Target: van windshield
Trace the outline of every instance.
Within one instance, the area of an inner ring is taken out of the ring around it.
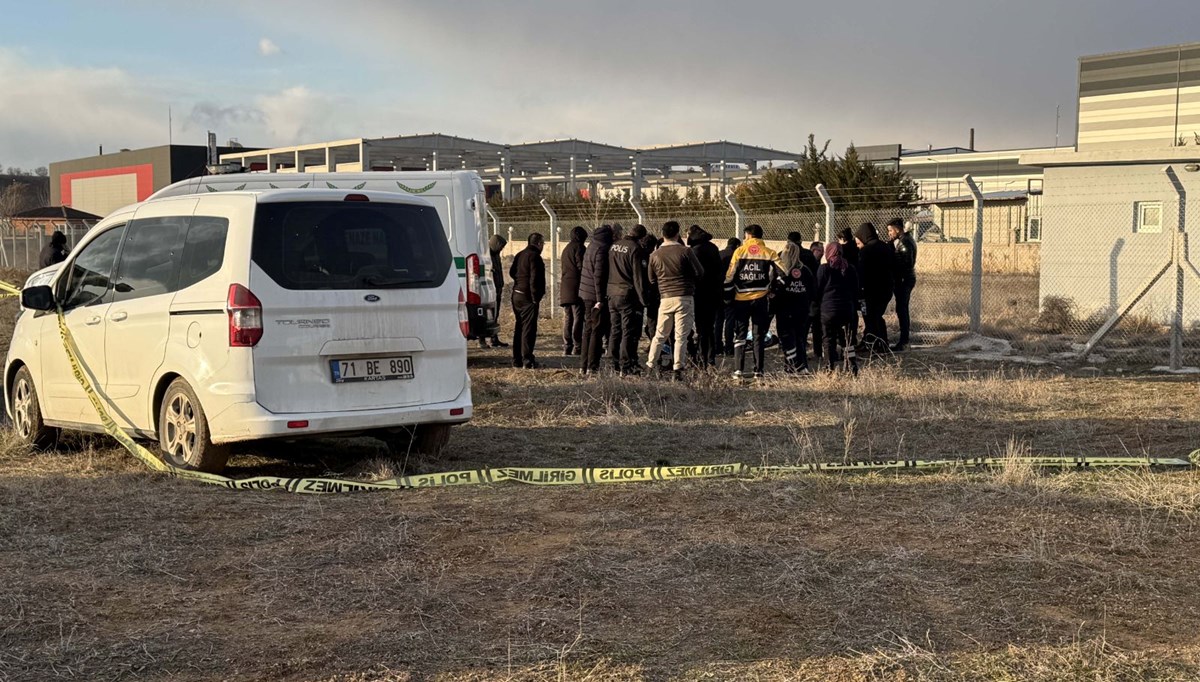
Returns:
[[[451,269],[452,256],[435,208],[405,204],[321,201],[311,202],[262,203],[257,206],[251,259],[282,288],[293,290],[330,290],[388,288],[436,288],[444,282]]]

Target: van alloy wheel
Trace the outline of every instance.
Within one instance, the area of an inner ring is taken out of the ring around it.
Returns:
[[[32,377],[27,367],[21,366],[14,377],[9,398],[12,409],[14,425],[20,438],[37,449],[44,450],[53,448],[58,444],[59,430],[46,425],[43,418],[39,398]]]
[[[29,441],[33,430],[33,422],[31,417],[32,399],[32,388],[26,377],[20,376],[14,388],[13,398],[14,418],[15,425],[19,434],[23,440]]]
[[[192,388],[181,378],[176,378],[167,389],[159,408],[158,434],[162,460],[171,465],[180,468],[215,473],[225,468],[230,452],[229,446],[217,445],[212,442],[204,409]]]
[[[166,422],[164,423],[166,452],[191,465],[197,464],[196,457],[196,416],[194,408],[188,396],[182,392],[176,392],[166,407]]]

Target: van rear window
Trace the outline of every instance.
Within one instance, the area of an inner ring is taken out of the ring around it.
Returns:
[[[435,208],[403,204],[323,201],[307,202],[263,203],[257,207],[251,259],[281,287],[292,290],[332,290],[386,288],[436,288],[444,282],[451,268],[452,256]]]

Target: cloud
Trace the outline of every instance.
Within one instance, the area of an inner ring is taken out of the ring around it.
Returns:
[[[267,57],[278,55],[281,51],[280,47],[273,41],[269,38],[263,37],[259,40],[258,47],[260,55]]]
[[[1098,48],[1086,47],[1082,38],[1063,38],[1057,9],[1035,0],[1016,0],[995,6],[966,3],[951,7],[935,0],[898,4],[881,0],[848,0],[837,5],[764,1],[748,6],[723,0],[659,3],[625,0],[573,5],[569,13],[550,0],[527,0],[516,9],[510,4],[471,0],[457,3],[420,3],[389,0],[291,0],[287,14],[261,3],[236,3],[249,20],[312,44],[335,60],[366,61],[384,83],[391,82],[443,111],[464,111],[488,103],[471,130],[445,131],[518,140],[568,135],[630,145],[724,138],[798,151],[809,132],[835,139],[834,149],[852,141],[862,145],[902,142],[911,147],[963,143],[971,126],[990,147],[1052,143],[1055,105],[1072,110],[1077,55],[1135,45],[1111,40],[1113,26],[1130,22],[1129,11],[1113,0],[1091,4],[1076,0],[1079,28]],[[394,26],[405,25],[405,40],[394,40]],[[463,26],[486,26],[482,34],[464,33]],[[1049,19],[1030,23],[1029,15]]]
[[[85,68],[33,65],[14,52],[0,48],[0,138],[4,164],[31,167],[45,165],[52,161],[95,155],[99,144],[111,150],[165,144],[168,138],[167,103],[145,93],[147,88],[128,72],[113,68]]]
[[[33,64],[12,50],[0,49],[0,136],[0,162],[7,166],[36,167],[57,161],[94,155],[101,144],[109,151],[166,144],[168,140],[168,106],[174,110],[174,142],[178,144],[205,144],[204,131],[212,130],[223,140],[234,136],[248,145],[285,145],[360,135],[369,121],[382,126],[391,116],[365,111],[348,118],[343,112],[355,109],[347,99],[300,84],[269,91],[244,100],[233,94],[213,90],[202,82],[193,83],[191,92],[166,92],[154,86],[152,77],[115,68],[79,68]]]

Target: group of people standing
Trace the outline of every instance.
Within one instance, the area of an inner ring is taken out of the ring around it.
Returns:
[[[624,376],[663,371],[666,356],[674,378],[682,379],[688,365],[702,370],[716,365],[718,356],[733,356],[735,378],[762,377],[772,321],[784,356],[784,372],[809,373],[809,335],[816,362],[857,372],[859,353],[879,354],[904,350],[909,342],[909,301],[915,284],[916,244],[899,218],[888,223],[885,243],[871,222],[840,232],[836,243],[803,245],[801,233],[792,232],[778,253],[765,244],[761,225],[747,226],[744,242],[732,237],[720,251],[709,232],[694,224],[683,234],[679,222],[666,221],[658,238],[640,224],[625,231],[620,224],[600,226],[591,235],[581,226],[574,227],[561,256],[559,302],[564,312],[562,335],[564,355],[580,357],[583,376],[597,375],[606,353],[613,371]],[[545,294],[544,236],[534,232],[510,265],[514,318],[513,367],[538,368],[534,353],[539,305]],[[898,342],[890,347],[884,315],[894,296],[899,330]],[[500,291],[504,285],[498,257],[505,240],[492,237],[493,273]],[[644,360],[638,353],[642,336],[651,340]],[[858,314],[864,318],[860,342]],[[752,368],[746,370],[748,347]],[[506,345],[494,337],[493,346]]]

